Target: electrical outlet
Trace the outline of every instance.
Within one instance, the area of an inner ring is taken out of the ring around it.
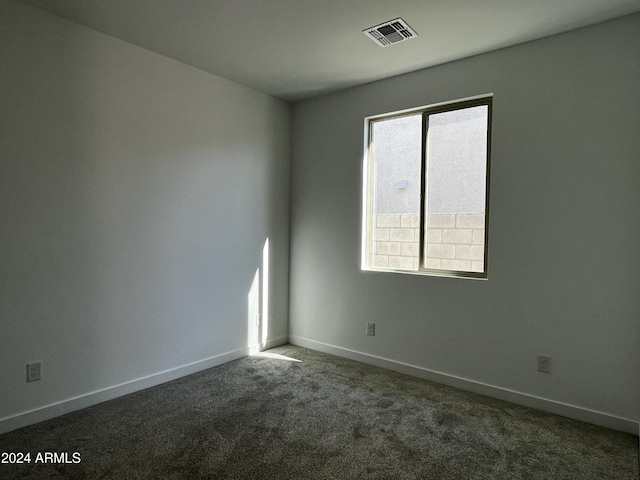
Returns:
[[[34,362],[36,363],[27,364],[27,382],[36,381],[41,379],[41,362]]]
[[[551,357],[549,356],[542,355],[538,355],[538,371],[546,373],[550,373],[551,371]]]
[[[367,323],[366,326],[366,334],[370,336],[374,336],[375,334],[375,323]]]

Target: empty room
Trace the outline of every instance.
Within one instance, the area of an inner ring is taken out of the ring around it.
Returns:
[[[0,478],[143,479],[639,479],[640,344],[640,3],[636,0],[403,0],[391,2],[368,0],[0,0]]]

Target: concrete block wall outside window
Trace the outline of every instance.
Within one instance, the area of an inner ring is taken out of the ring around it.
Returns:
[[[454,214],[429,214],[427,218],[425,267],[430,268],[482,272],[484,265],[484,233],[485,217],[484,213],[458,213]],[[375,214],[374,221],[373,267],[409,270],[419,270],[419,247],[420,243],[419,232],[419,214]]]

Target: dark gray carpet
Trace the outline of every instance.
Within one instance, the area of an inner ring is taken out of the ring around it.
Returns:
[[[252,356],[156,387],[0,436],[0,451],[31,452],[33,458],[39,452],[80,452],[80,464],[0,465],[0,478],[139,479],[445,479],[598,479],[638,479],[638,437],[521,407],[370,366],[286,344],[270,351],[302,362]]]

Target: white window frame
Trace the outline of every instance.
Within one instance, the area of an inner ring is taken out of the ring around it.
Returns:
[[[400,273],[404,274],[479,279],[488,279],[489,213],[492,110],[493,94],[478,96],[399,111],[366,117],[364,121],[363,187],[362,204],[362,230],[361,269],[366,271]],[[485,192],[484,255],[483,272],[479,272],[426,268],[424,264],[425,248],[425,236],[427,216],[425,211],[426,205],[426,177],[425,173],[428,161],[426,149],[427,141],[428,115],[483,105],[488,106],[487,123]],[[373,154],[370,144],[372,140],[373,124],[378,121],[418,114],[422,115],[422,131],[421,176],[420,222],[419,229],[420,233],[418,270],[407,270],[373,266],[373,204],[374,200],[373,195]]]

